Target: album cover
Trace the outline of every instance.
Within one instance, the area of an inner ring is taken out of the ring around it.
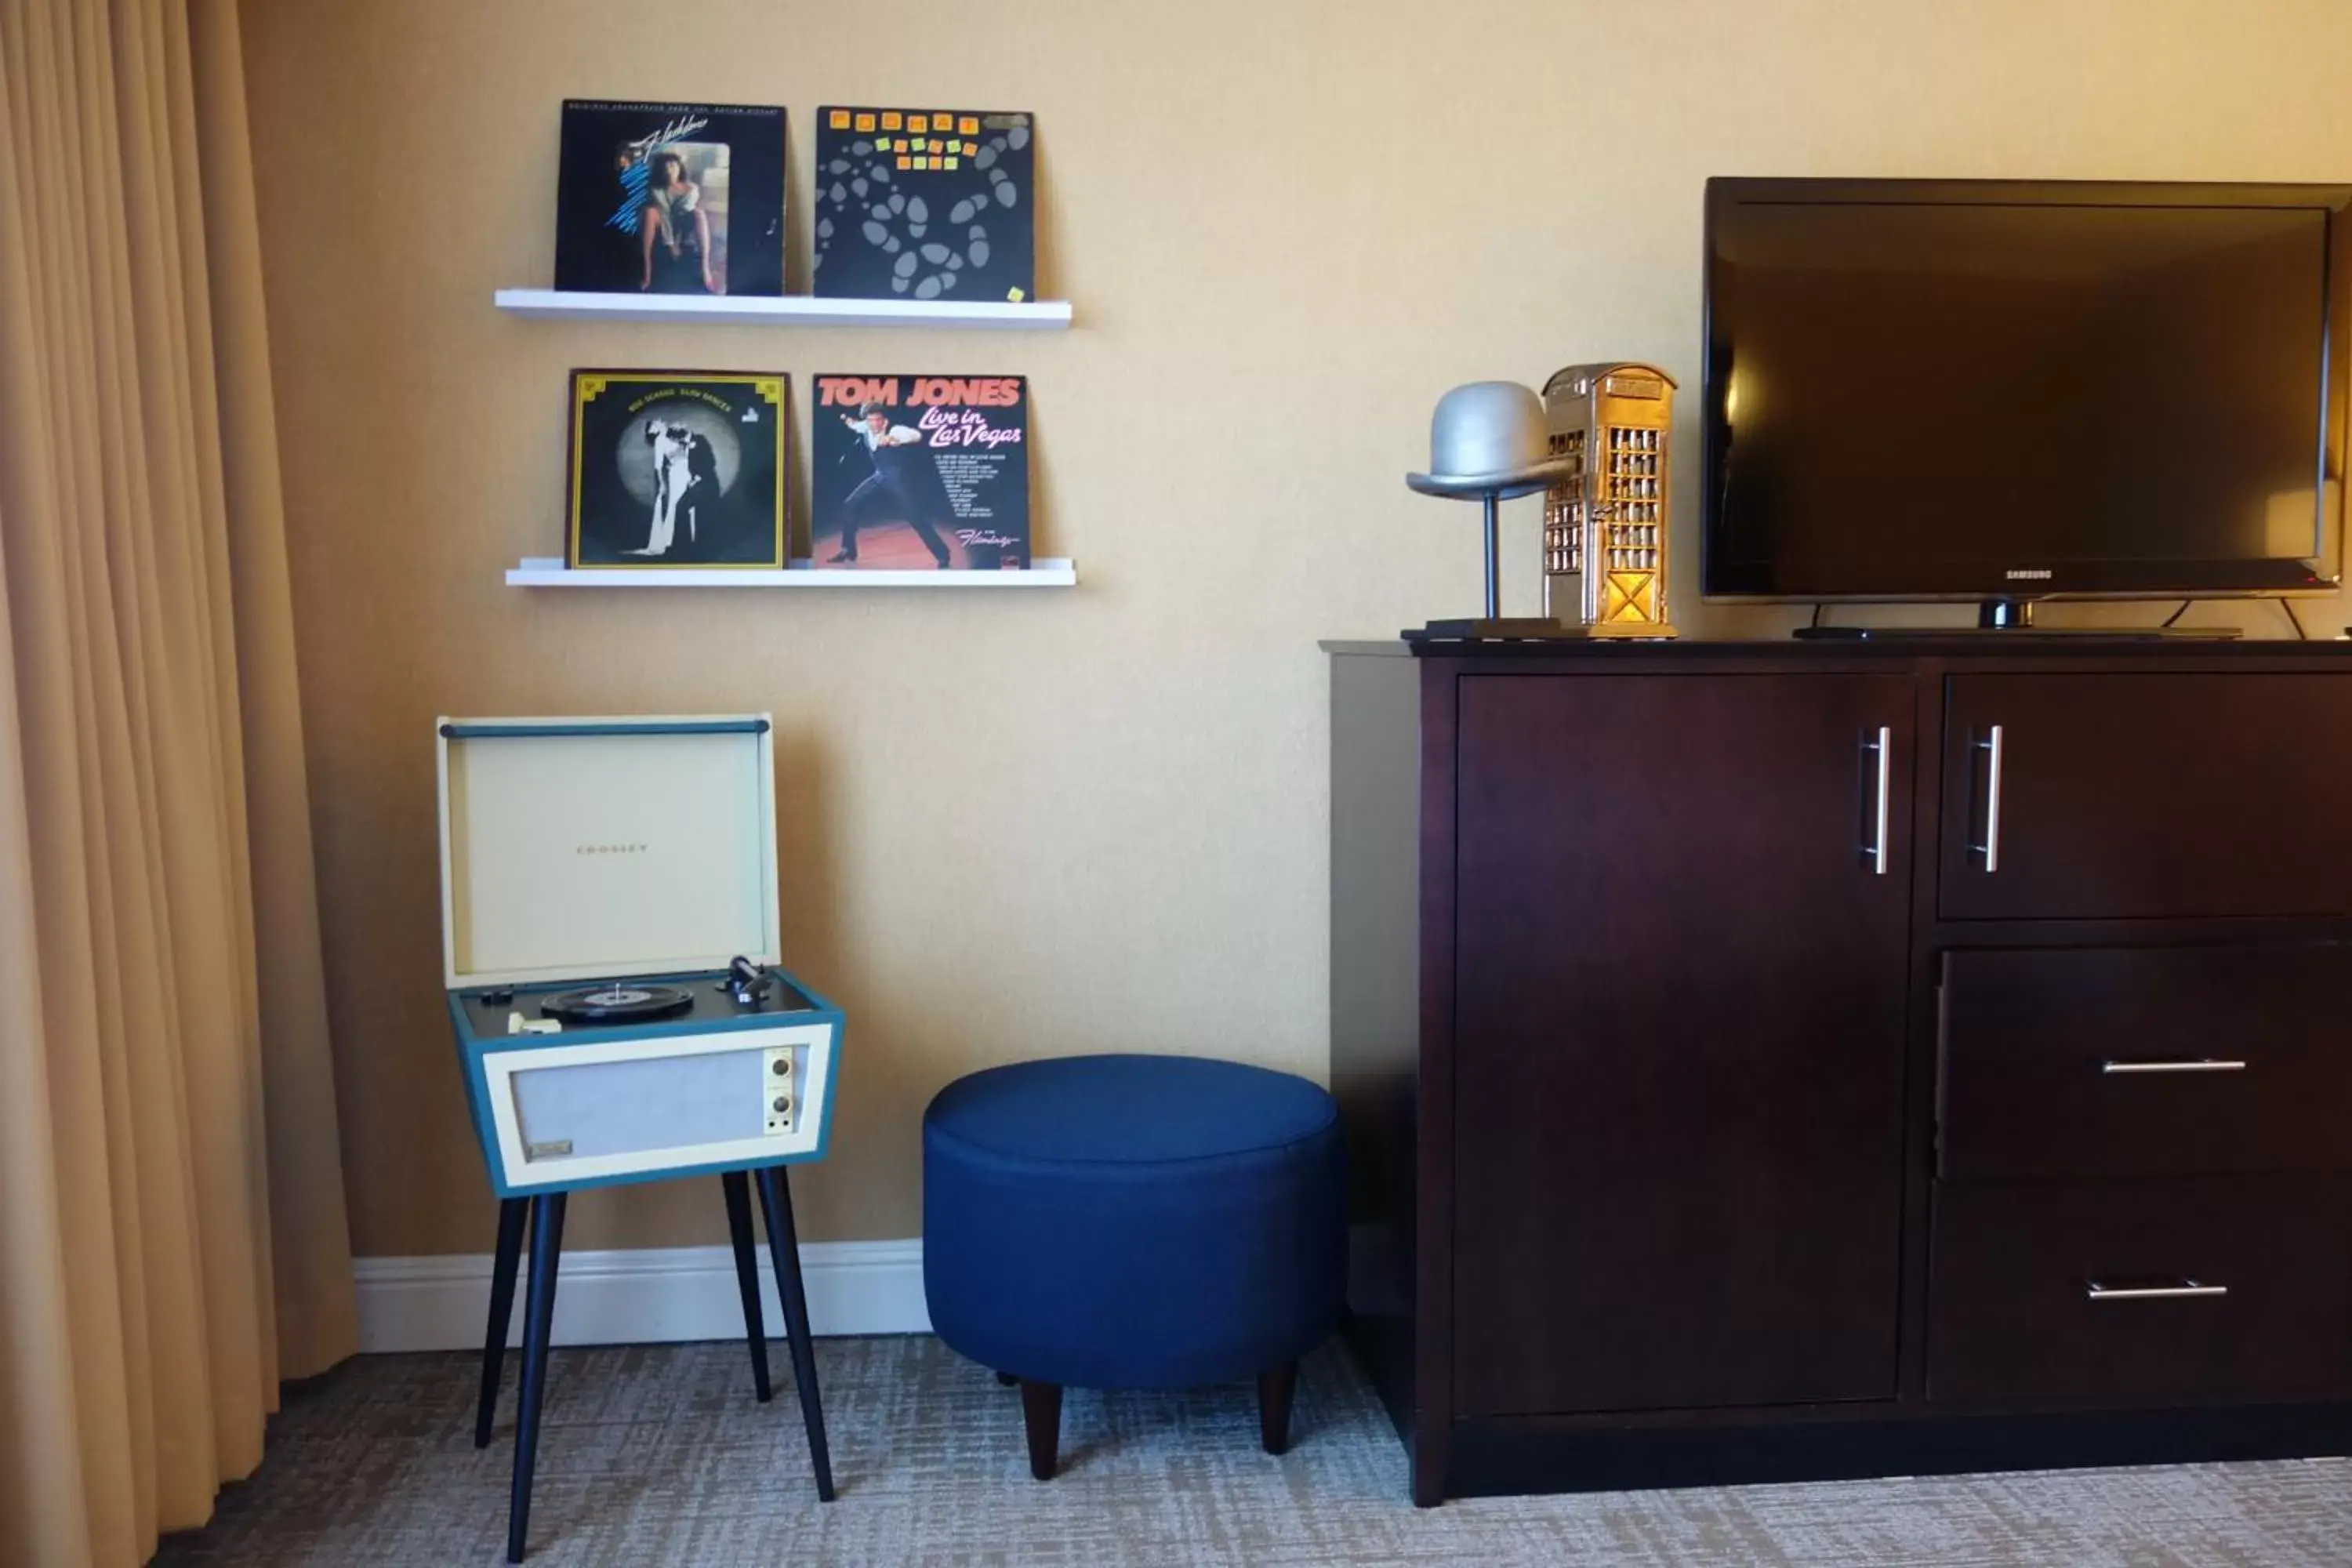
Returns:
[[[555,281],[558,290],[780,296],[782,292],[786,117],[782,108],[571,100],[562,106]]]
[[[828,107],[818,110],[814,179],[814,292],[819,297],[1024,301],[1034,295],[1033,122],[1027,113]]]
[[[784,566],[789,383],[783,374],[584,370],[572,373],[568,563],[580,568],[781,567]]]
[[[1026,388],[1024,378],[921,375],[819,375],[814,378],[812,444],[813,551],[820,567],[1023,569],[1030,563]]]

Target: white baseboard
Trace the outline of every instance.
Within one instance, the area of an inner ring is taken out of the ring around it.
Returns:
[[[714,1247],[565,1252],[562,1258],[552,1336],[557,1344],[598,1344],[731,1339],[742,1335],[743,1322],[730,1247]],[[362,1354],[480,1347],[485,1328],[493,1259],[488,1254],[362,1258],[354,1261]],[[920,1238],[803,1245],[800,1251],[813,1331],[818,1336],[927,1332],[930,1326],[923,1293]],[[760,1265],[765,1321],[772,1339],[782,1336],[782,1316],[763,1247]],[[509,1343],[520,1343],[529,1269],[526,1258],[511,1319]]]

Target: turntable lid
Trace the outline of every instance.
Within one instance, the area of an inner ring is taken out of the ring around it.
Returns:
[[[772,963],[780,958],[772,726],[766,715],[659,718],[444,719],[438,722],[445,982],[450,987],[720,970],[738,953]]]

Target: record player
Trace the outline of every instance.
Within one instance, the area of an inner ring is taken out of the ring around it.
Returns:
[[[836,1008],[780,967],[772,734],[766,715],[679,718],[441,720],[439,747],[445,986],[471,1109],[493,1185],[500,1197],[815,1160],[825,1152],[843,1017]]]

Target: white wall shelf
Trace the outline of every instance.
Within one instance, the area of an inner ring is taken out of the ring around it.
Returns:
[[[795,295],[767,297],[573,292],[542,289],[504,289],[493,294],[497,309],[520,316],[548,320],[831,326],[882,326],[1055,331],[1069,329],[1073,314],[1070,302],[1047,300],[1019,303],[998,301],[835,299]]]
[[[794,560],[787,570],[662,568],[573,570],[566,567],[562,558],[525,557],[504,575],[509,586],[652,588],[708,587],[854,588],[1032,588],[1076,586],[1077,579],[1074,562],[1067,558],[1038,558],[1025,570],[821,568],[805,560]]]

